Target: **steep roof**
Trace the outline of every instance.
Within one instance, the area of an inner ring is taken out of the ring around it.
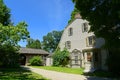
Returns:
[[[45,54],[47,55],[50,54],[46,51],[41,49],[37,49],[27,48],[20,48],[19,52],[22,54]]]

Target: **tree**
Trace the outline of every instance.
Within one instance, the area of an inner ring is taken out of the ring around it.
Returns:
[[[75,7],[79,10],[82,17],[84,19],[88,20],[90,25],[91,25],[90,31],[94,32],[97,37],[101,37],[105,39],[105,48],[107,48],[109,52],[109,55],[107,63],[108,66],[110,71],[112,71],[112,72],[120,74],[120,68],[119,70],[120,64],[116,62],[120,60],[119,54],[120,52],[119,48],[120,49],[120,20],[120,0],[73,0],[74,3],[75,1]]]
[[[41,44],[39,40],[37,39],[38,40],[29,39],[28,38],[26,47],[29,48],[41,49]]]
[[[62,32],[64,31],[51,31],[53,32],[49,32],[46,36],[43,36],[42,46],[44,50],[48,51],[49,52],[54,52],[57,47],[59,42],[61,38]]]
[[[88,20],[90,25],[91,25],[90,31],[94,32],[97,37],[103,37],[105,39],[106,45],[107,47],[114,48],[120,48],[120,45],[117,44],[120,44],[120,7],[119,9],[120,1],[118,0],[92,0],[93,1],[89,0],[73,0],[75,3],[75,7],[79,10],[81,15],[82,15],[82,18]]]
[[[0,23],[4,25],[5,26],[6,26],[11,23],[10,18],[10,9],[8,8],[7,7],[4,3],[3,0],[0,0]]]
[[[72,12],[71,14],[71,18],[68,22],[68,24],[72,22],[75,18],[75,14],[80,13],[80,11],[79,10],[75,8]]]
[[[29,36],[29,32],[27,30],[27,24],[25,22],[21,22],[16,25],[11,25],[10,16],[10,11],[3,2],[3,0],[0,0],[0,66],[7,67],[16,67],[16,65],[18,65],[19,56],[18,52],[19,48],[18,42],[21,40],[24,40],[28,38]]]
[[[64,67],[69,64],[70,56],[69,51],[67,51],[67,49],[62,50],[64,51],[60,51],[60,48],[57,48],[55,52],[52,57],[53,59],[53,66],[60,66]]]
[[[4,25],[0,24],[0,44],[1,46],[5,44],[8,44],[12,46],[18,46],[18,43],[22,38],[23,40],[28,38],[29,34],[29,32],[27,30],[27,24],[24,22],[20,22],[22,23],[17,24],[19,25],[13,26],[8,25],[10,26],[2,26]]]

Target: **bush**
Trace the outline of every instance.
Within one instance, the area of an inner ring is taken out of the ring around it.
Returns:
[[[33,57],[29,60],[30,64],[30,65],[35,66],[39,66],[43,65],[43,61],[41,57],[39,56],[35,56]]]
[[[17,48],[14,47],[10,45],[4,45],[0,46],[0,67],[19,67],[19,53],[16,51],[18,51]]]
[[[65,49],[62,51],[60,51],[59,47],[55,52],[52,57],[53,57],[53,66],[63,66],[64,67],[69,64],[69,59],[70,61],[69,55],[69,51],[68,53],[67,49]]]

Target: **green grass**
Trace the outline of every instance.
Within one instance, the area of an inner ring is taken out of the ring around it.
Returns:
[[[60,67],[47,66],[33,66],[31,67],[38,68],[49,70],[60,72],[68,73],[77,74],[83,74],[83,69],[81,68],[72,68]]]
[[[0,68],[0,80],[48,80],[46,78],[42,77],[42,76],[35,73],[31,72],[27,70],[23,70],[22,68]]]
[[[31,67],[37,68],[49,70],[60,72],[68,73],[75,74],[83,75],[88,76],[102,77],[114,78],[113,77],[110,72],[102,71],[96,71],[92,73],[84,73],[83,70],[85,69],[81,68],[71,68],[61,67],[47,66],[33,66]]]

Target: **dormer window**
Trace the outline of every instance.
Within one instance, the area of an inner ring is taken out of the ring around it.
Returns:
[[[73,28],[69,28],[68,33],[69,36],[72,36],[73,34]]]
[[[82,32],[87,32],[88,30],[88,22],[87,24],[86,22],[82,24]]]

